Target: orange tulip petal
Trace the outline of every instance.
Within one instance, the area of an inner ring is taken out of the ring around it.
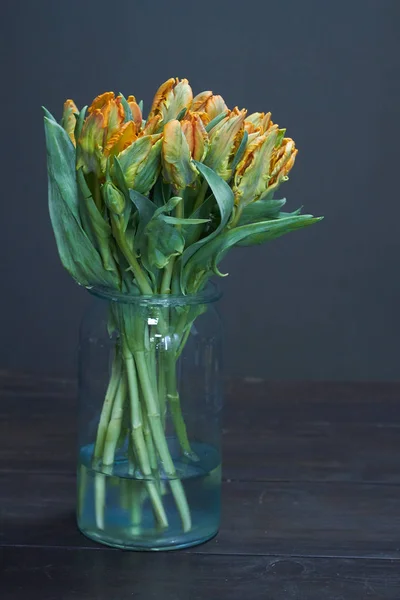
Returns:
[[[63,116],[62,121],[62,125],[65,130],[69,136],[73,144],[75,145],[75,137],[74,132],[76,123],[76,119],[75,115],[79,112],[73,100],[67,99],[64,104]]]
[[[104,115],[99,109],[95,109],[87,118],[84,123],[79,142],[88,150],[93,150],[96,145],[101,145],[102,141],[104,126]]]
[[[134,101],[133,101],[128,102],[128,103],[130,107],[132,114],[133,119],[136,125],[136,130],[139,131],[142,125],[142,113],[140,108],[138,104]]]
[[[142,136],[154,134],[158,130],[162,117],[160,114],[157,115],[147,120],[142,132],[141,133]]]
[[[124,121],[124,109],[118,97],[116,100],[112,99],[106,104],[102,110],[104,117],[104,125],[106,129],[104,145],[106,145],[111,138],[121,127]]]
[[[205,105],[205,111],[209,116],[211,120],[223,112],[228,111],[228,108],[221,95],[212,95],[207,101]]]
[[[122,126],[109,140],[106,145],[104,149],[104,156],[117,155],[129,146],[137,137],[135,129],[135,124],[133,121],[129,121]]]
[[[192,157],[198,161],[202,161],[208,148],[208,134],[199,115],[191,113],[190,116],[181,123],[182,130],[186,138]]]
[[[115,98],[115,94],[112,92],[105,92],[94,99],[91,105],[88,110],[88,113],[92,113],[93,111],[97,109],[101,109],[107,105],[111,100]]]
[[[192,101],[190,108],[191,111],[196,112],[203,112],[205,108],[208,99],[213,96],[213,95],[212,91],[204,91],[195,96]]]
[[[160,112],[162,103],[164,102],[167,95],[174,87],[177,84],[178,80],[174,78],[170,78],[170,79],[163,83],[158,89],[156,93],[148,116],[148,120],[150,120]]]

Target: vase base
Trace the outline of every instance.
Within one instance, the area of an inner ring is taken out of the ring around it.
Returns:
[[[140,552],[147,551],[171,551],[183,549],[203,544],[211,540],[218,534],[218,530],[206,536],[199,538],[191,538],[186,541],[181,540],[177,542],[171,539],[163,541],[156,542],[149,540],[148,543],[144,542],[136,541],[129,542],[125,540],[120,540],[112,538],[108,538],[105,534],[101,534],[95,531],[88,531],[83,529],[78,526],[79,531],[87,538],[97,543],[118,549],[136,551]]]

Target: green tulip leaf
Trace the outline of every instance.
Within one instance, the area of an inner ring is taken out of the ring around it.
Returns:
[[[279,215],[280,208],[284,206],[286,202],[286,199],[276,200],[265,200],[261,199],[257,201],[249,204],[243,209],[237,225],[238,226],[246,225],[251,223],[258,222],[268,219],[277,218]]]
[[[248,132],[245,130],[240,144],[236,153],[233,161],[230,168],[232,171],[232,177],[237,166],[243,157],[246,147],[248,139]]]
[[[211,222],[210,216],[215,206],[215,200],[213,195],[211,195],[190,215],[190,219],[204,221],[196,226],[192,226],[185,231],[186,248],[188,248],[204,236],[205,229],[204,224]]]
[[[138,250],[141,243],[144,230],[150,221],[154,214],[157,208],[155,204],[147,197],[134,190],[129,190],[129,195],[132,202],[136,207],[138,212],[139,217],[139,221],[137,230],[135,238],[135,244]]]
[[[116,184],[120,191],[124,194],[126,202],[124,211],[123,216],[123,231],[127,231],[126,230],[128,226],[129,220],[132,210],[132,203],[130,200],[130,196],[128,187],[119,160],[114,156],[113,162],[113,166],[112,171],[114,178]]]
[[[180,232],[173,226],[165,222],[162,216],[151,220],[148,224],[145,230],[145,235],[147,239],[147,257],[150,267],[161,269],[165,267],[173,256],[178,256],[183,252],[184,246],[184,239]]]
[[[295,216],[301,214],[302,208],[304,207],[300,207],[300,208],[292,212],[279,212],[278,218],[285,218],[289,216]]]
[[[203,284],[204,280],[213,273],[221,275],[217,268],[218,264],[226,254],[230,248],[236,245],[251,245],[273,239],[295,230],[312,224],[319,221],[321,218],[315,218],[310,215],[302,215],[276,220],[272,220],[246,225],[232,229],[226,231],[206,244],[193,255],[184,270],[184,289],[186,293],[191,293],[197,291],[199,284]]]
[[[164,213],[170,212],[175,209],[176,206],[183,200],[182,197],[178,196],[174,196],[169,199],[165,204],[157,209],[154,213],[153,218],[155,218]]]
[[[187,108],[185,106],[178,114],[176,117],[176,120],[181,121],[183,119],[187,112]]]
[[[228,222],[232,212],[234,204],[234,198],[233,193],[228,184],[211,169],[201,163],[194,161],[196,166],[207,182],[212,191],[220,212],[220,221],[218,227],[207,236],[195,243],[189,246],[185,251],[182,257],[182,266],[184,267],[187,262],[194,253],[205,244],[220,234]],[[193,216],[192,218],[198,218]]]
[[[274,239],[292,231],[306,227],[321,220],[321,218],[317,218],[310,215],[301,215],[297,216],[291,216],[269,221],[266,222],[265,230],[263,231],[261,226],[258,230],[251,233],[246,237],[241,238],[236,244],[238,246],[246,246],[257,245],[269,240]],[[258,226],[263,224],[255,223],[247,227]]]
[[[75,174],[75,148],[65,130],[58,123],[46,117],[44,117],[48,166],[48,169],[60,190],[61,195],[78,223],[80,224],[78,191]]]
[[[219,123],[227,116],[227,112],[223,112],[219,114],[207,124],[205,128],[208,133]]]
[[[170,184],[163,181],[162,175],[160,175],[157,180],[153,189],[152,196],[153,201],[158,207],[163,206],[167,202],[170,197],[171,193],[171,189]]]
[[[81,225],[78,207],[78,188],[75,175],[75,149],[65,130],[49,118],[45,117],[45,126],[48,168],[49,198],[49,209],[51,221],[61,261],[64,267],[78,283],[87,287],[95,285],[100,285],[117,288],[118,281],[114,274],[104,269],[99,254]]]
[[[197,225],[206,223],[210,222],[210,219],[206,219],[186,218],[179,218],[163,215],[161,218],[167,223],[180,225],[184,226],[189,225]]]
[[[101,239],[108,239],[111,234],[111,227],[105,220],[99,211],[94,201],[90,190],[85,179],[82,168],[81,168],[76,171],[76,176],[80,192],[83,200],[79,203],[80,215],[85,214],[89,216],[89,221],[87,221],[91,226],[97,237]],[[84,228],[86,232],[91,229],[85,225]]]
[[[43,106],[42,105],[42,109],[45,115],[45,117],[49,119],[50,121],[57,122],[53,115]]]
[[[80,210],[81,219],[84,231],[88,236],[92,243],[100,253],[104,269],[114,273],[117,278],[119,277],[112,251],[110,244],[112,239],[112,232],[110,224],[103,217],[99,211],[94,201],[90,190],[86,182],[82,169],[77,170],[77,181],[81,195]]]
[[[132,121],[133,117],[131,109],[124,95],[120,92],[119,91],[119,95],[121,98],[121,103],[124,109],[125,117],[124,122]]]
[[[76,123],[74,133],[75,139],[78,143],[78,141],[80,137],[84,122],[86,116],[86,112],[88,108],[88,106],[84,106],[79,113]]]

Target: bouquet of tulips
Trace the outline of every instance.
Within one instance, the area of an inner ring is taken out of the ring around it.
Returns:
[[[217,265],[231,247],[258,244],[314,223],[320,219],[297,212],[282,212],[286,199],[275,197],[280,185],[287,180],[297,154],[295,144],[278,125],[273,123],[270,113],[248,113],[245,109],[229,109],[221,96],[205,91],[194,97],[188,81],[171,78],[158,89],[146,120],[142,114],[142,103],[131,96],[107,92],[95,98],[90,107],[77,108],[72,100],[66,100],[60,124],[45,108],[45,127],[47,148],[50,215],[62,264],[78,283],[88,288],[99,287],[127,294],[146,296],[197,294],[213,274],[222,275]],[[120,332],[93,452],[93,463],[100,470],[96,486],[96,517],[101,529],[104,506],[104,485],[100,472],[112,467],[118,443],[127,438],[133,465],[146,479],[146,491],[159,526],[168,527],[168,518],[163,505],[163,491],[160,485],[161,469],[166,474],[185,532],[191,529],[191,517],[183,486],[176,474],[165,435],[165,414],[170,414],[182,451],[195,460],[187,435],[176,384],[175,367],[198,311],[182,309],[175,319],[160,308],[157,323],[161,334],[172,328],[177,344],[166,350],[162,368],[155,369],[154,358],[149,350],[147,325],[136,319],[129,309],[115,304],[110,308],[110,329]],[[129,424],[117,418],[124,406],[129,406]]]

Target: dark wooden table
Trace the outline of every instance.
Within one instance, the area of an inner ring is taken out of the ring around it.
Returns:
[[[91,543],[77,531],[74,520],[75,482],[75,391],[73,383],[57,380],[16,377],[3,373],[0,377],[0,549],[1,555],[0,598],[18,600],[122,600],[129,597],[140,600],[323,600],[400,599],[400,384],[270,383],[254,380],[231,382],[228,387],[223,435],[224,445],[223,522],[219,536],[207,544],[185,551],[165,553],[136,553],[114,550]]]

